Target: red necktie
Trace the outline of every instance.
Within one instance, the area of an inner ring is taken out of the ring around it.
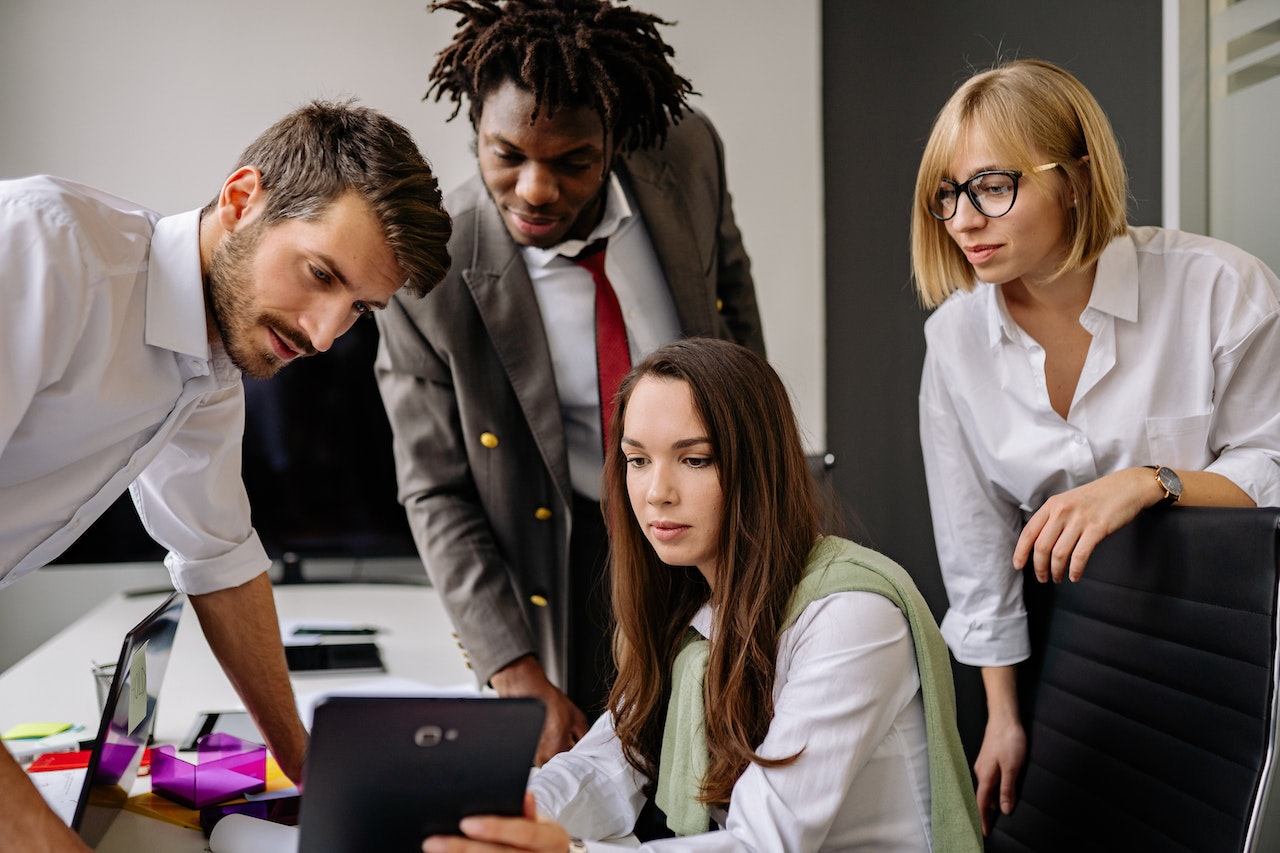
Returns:
[[[607,448],[609,426],[614,408],[614,399],[622,380],[630,369],[630,356],[625,326],[618,300],[605,272],[605,240],[599,240],[589,246],[572,260],[590,272],[595,283],[596,350],[600,399],[603,447]]]

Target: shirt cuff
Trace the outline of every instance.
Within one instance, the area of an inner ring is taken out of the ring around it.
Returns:
[[[269,569],[271,562],[255,530],[251,532],[249,538],[228,552],[217,557],[202,559],[185,559],[171,550],[164,561],[176,590],[189,595],[199,595],[236,587],[248,582]]]
[[[1030,657],[1030,641],[1025,613],[1007,617],[983,617],[969,616],[952,609],[946,613],[940,626],[944,639],[958,662],[972,666],[1002,666],[1015,664]]]
[[[1205,470],[1225,477],[1247,494],[1259,507],[1280,506],[1280,465],[1268,454],[1258,451],[1242,450],[1225,453],[1209,465]]]

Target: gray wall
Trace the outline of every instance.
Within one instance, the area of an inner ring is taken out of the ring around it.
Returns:
[[[917,396],[924,351],[922,312],[911,289],[909,251],[910,205],[919,158],[936,112],[971,70],[991,65],[998,58],[1042,58],[1067,67],[1096,95],[1116,128],[1131,177],[1131,223],[1159,224],[1161,204],[1161,0],[1080,0],[1071,4],[1007,0],[961,0],[945,3],[916,0],[874,4],[852,0],[823,0],[823,91],[827,294],[827,402],[829,446],[836,455],[835,486],[861,522],[864,541],[895,558],[912,572],[939,618],[947,609],[933,542],[918,434]],[[961,701],[974,702],[975,674],[958,672]]]

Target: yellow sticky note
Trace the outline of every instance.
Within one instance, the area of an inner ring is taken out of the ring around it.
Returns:
[[[0,738],[4,740],[42,738],[72,729],[72,723],[52,722],[32,722],[15,725],[3,734]]]
[[[144,641],[132,654],[129,666],[128,685],[129,696],[128,713],[128,731],[131,735],[145,719],[148,708],[147,704],[148,698],[146,658],[148,643]]]

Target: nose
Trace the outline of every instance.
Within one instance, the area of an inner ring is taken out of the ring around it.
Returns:
[[[955,214],[947,223],[950,229],[956,231],[964,231],[973,230],[983,226],[987,219],[976,207],[967,192],[960,192],[956,201],[957,207]]]
[[[676,502],[676,492],[673,479],[668,472],[666,466],[658,463],[651,463],[649,485],[646,496],[648,503],[654,506],[671,504]]]
[[[334,299],[317,304],[312,311],[305,313],[300,319],[300,326],[309,339],[313,348],[318,352],[327,352],[332,346],[335,340],[350,329],[357,317],[345,296],[341,299]]]
[[[544,165],[531,160],[522,164],[516,187],[517,194],[526,205],[535,208],[546,206],[558,200],[559,195],[558,184],[552,170]]]

